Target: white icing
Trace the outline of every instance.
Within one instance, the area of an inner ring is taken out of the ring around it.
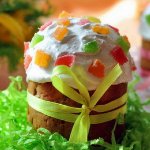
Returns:
[[[100,79],[94,76],[87,71],[89,66],[93,61],[95,59],[99,59],[105,66],[105,74],[107,74],[117,63],[110,54],[110,52],[116,45],[116,41],[117,39],[120,35],[113,30],[113,29],[108,26],[110,30],[110,32],[108,35],[104,35],[98,34],[94,32],[91,30],[91,26],[95,25],[95,23],[88,23],[85,25],[78,25],[78,22],[83,18],[69,18],[71,23],[71,25],[67,27],[69,31],[69,33],[61,42],[56,40],[53,36],[54,31],[55,31],[58,26],[56,21],[53,21],[52,25],[51,25],[44,30],[43,31],[39,31],[37,34],[44,36],[44,40],[35,45],[33,48],[29,48],[26,53],[26,54],[30,55],[33,59],[28,68],[26,71],[27,75],[27,81],[31,80],[32,81],[40,83],[49,82],[51,82],[51,77],[54,66],[54,63],[58,56],[62,55],[66,53],[73,54],[76,56],[75,62],[71,68],[86,86],[89,90],[95,90],[96,88],[100,83],[102,79]],[[52,59],[48,68],[44,68],[40,67],[34,63],[36,51],[40,49],[46,53],[51,55]],[[122,74],[114,84],[120,84],[118,83],[128,82],[132,79],[131,70],[131,66],[130,61],[131,63],[132,59],[129,54],[128,59],[130,60],[129,61],[120,67],[124,70]],[[82,47],[85,42],[92,41],[90,40],[95,40],[98,42],[100,49],[97,53],[93,54],[89,54],[85,53],[82,51]],[[72,78],[65,75],[61,75],[60,77],[67,82],[71,86],[75,88],[77,88],[72,80]],[[76,67],[80,67],[83,69],[83,73],[76,71]],[[108,25],[103,25],[106,26]]]
[[[150,40],[150,26],[147,22],[145,18],[145,16],[149,14],[150,16],[150,4],[145,10],[142,15],[141,17],[140,24],[140,32],[141,36],[145,39]]]

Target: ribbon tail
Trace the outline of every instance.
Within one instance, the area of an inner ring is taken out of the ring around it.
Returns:
[[[74,143],[81,143],[86,142],[88,141],[88,137],[90,126],[90,119],[89,114],[86,114],[82,112],[78,117],[75,122],[70,135],[69,142]]]

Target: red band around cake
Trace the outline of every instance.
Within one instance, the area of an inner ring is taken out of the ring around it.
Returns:
[[[141,48],[141,57],[146,59],[150,60],[150,51],[143,48]]]
[[[140,71],[141,76],[144,77],[150,76],[150,70],[147,70],[142,68]]]

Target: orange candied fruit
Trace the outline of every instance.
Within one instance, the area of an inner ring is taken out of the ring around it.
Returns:
[[[59,18],[67,18],[71,16],[68,12],[64,11],[63,11],[59,14]]]
[[[49,62],[51,61],[51,55],[50,55],[46,53],[41,50],[37,50],[36,52],[35,59],[35,64],[36,64],[41,67],[46,68],[49,66]]]
[[[100,26],[101,25],[96,25],[92,27],[92,30],[97,33],[100,34],[109,34],[110,31],[108,27]]]
[[[90,73],[95,76],[99,78],[103,78],[104,76],[104,71],[105,67],[101,62],[101,61],[97,59],[93,61],[93,63],[89,66],[88,71]]]
[[[66,18],[65,18],[58,20],[58,23],[59,25],[68,26],[70,25],[70,20]]]
[[[130,43],[127,36],[125,35],[124,34],[123,38],[130,46]]]
[[[64,37],[68,34],[68,29],[65,27],[58,27],[55,31],[53,35],[56,40],[61,41],[65,38]]]

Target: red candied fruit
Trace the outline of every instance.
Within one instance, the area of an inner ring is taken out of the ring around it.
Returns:
[[[121,65],[122,65],[128,61],[127,57],[124,52],[122,48],[118,46],[117,46],[113,48],[110,53],[117,62]]]
[[[47,22],[43,25],[41,26],[39,30],[42,31],[47,27],[52,24],[52,21],[49,21]]]
[[[24,54],[29,48],[29,42],[24,42]]]
[[[132,66],[131,69],[132,71],[136,71],[137,70],[136,66]]]
[[[32,57],[30,55],[26,55],[24,61],[24,66],[25,70],[27,70],[32,60]]]
[[[105,67],[101,62],[101,61],[97,59],[93,61],[93,63],[89,66],[88,71],[90,73],[95,76],[99,78],[103,78],[104,76],[104,71]]]
[[[75,55],[71,55],[67,54],[69,55],[65,55],[58,57],[54,64],[56,66],[61,65],[65,65],[69,67],[72,66],[75,60]]]
[[[115,32],[119,33],[119,29],[110,25],[108,26],[113,29]]]

